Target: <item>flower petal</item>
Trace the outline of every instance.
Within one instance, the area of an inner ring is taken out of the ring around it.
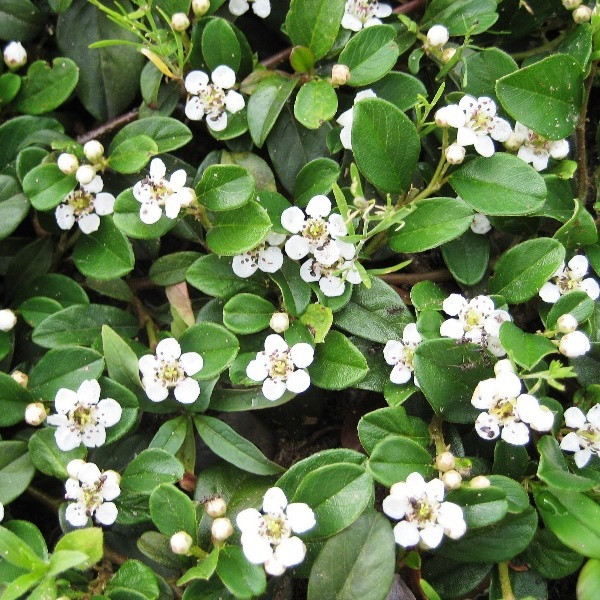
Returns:
[[[191,404],[196,401],[200,394],[200,387],[198,382],[190,377],[186,377],[175,386],[174,393],[175,399],[182,404]]]

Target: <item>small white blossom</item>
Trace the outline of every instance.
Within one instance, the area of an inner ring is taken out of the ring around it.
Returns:
[[[228,113],[233,114],[242,110],[245,105],[244,96],[231,89],[235,84],[235,71],[226,65],[217,66],[211,75],[212,83],[210,82],[209,77],[205,72],[198,70],[190,72],[185,78],[185,87],[189,95],[185,108],[185,114],[191,120],[198,121],[205,117],[209,128],[217,132],[226,129],[228,121]]]
[[[476,212],[470,225],[471,230],[475,233],[480,235],[484,235],[490,231],[492,227],[490,222],[486,215]]]
[[[68,504],[65,514],[66,519],[73,527],[82,527],[87,524],[88,518],[92,517],[102,525],[110,525],[114,523],[118,514],[117,506],[111,501],[120,496],[120,475],[112,470],[101,472],[94,463],[87,463],[79,458],[70,462],[67,466],[69,477],[65,484],[65,499],[76,501]]]
[[[207,13],[210,8],[210,0],[192,0],[192,10],[195,16],[203,16]]]
[[[25,410],[25,414],[24,418],[26,423],[33,426],[38,426],[45,421],[47,417],[47,413],[45,408],[43,404],[39,402],[30,403],[26,406]]]
[[[351,134],[353,119],[353,107],[341,113],[336,122],[343,127],[340,132],[340,140],[344,148],[348,150],[352,150]],[[353,104],[353,106],[362,100],[376,97],[376,94],[371,89],[367,89],[358,92],[355,97]]]
[[[591,20],[593,12],[591,8],[587,6],[580,6],[574,10],[572,14],[574,22],[577,24],[587,23]]]
[[[550,303],[555,303],[563,295],[576,290],[580,290],[586,292],[591,299],[596,300],[600,295],[600,287],[597,281],[592,278],[584,278],[588,271],[589,265],[587,258],[582,255],[577,255],[570,259],[566,266],[564,262],[552,276],[551,280],[545,283],[540,290],[539,294],[543,301]]]
[[[564,355],[570,358],[574,358],[582,356],[590,350],[591,346],[588,337],[583,333],[579,331],[572,331],[574,332],[568,333],[561,338],[559,345],[559,351]]]
[[[463,339],[485,347],[496,356],[504,356],[506,352],[499,341],[499,330],[502,323],[512,319],[507,311],[495,309],[492,299],[484,295],[477,296],[469,301],[459,294],[452,294],[443,301],[443,311],[455,318],[449,319],[443,322],[440,328],[440,336],[455,339]]]
[[[472,145],[479,154],[485,157],[491,157],[495,152],[493,140],[503,142],[508,139],[512,131],[510,124],[505,120],[497,116],[497,108],[495,102],[487,97],[475,98],[466,94],[457,105],[450,105],[437,111],[435,119],[441,123],[445,123],[449,126],[457,129],[457,138],[456,143],[463,147]]]
[[[3,54],[3,58],[6,65],[10,70],[16,70],[23,66],[27,63],[27,52],[20,42],[12,41],[4,48]]]
[[[230,519],[226,517],[220,517],[215,519],[211,525],[211,534],[214,541],[221,542],[226,540],[233,535],[234,529]]]
[[[190,22],[187,14],[180,12],[174,13],[171,17],[171,26],[173,30],[180,32],[184,31],[190,26]]]
[[[77,157],[70,153],[63,153],[58,156],[57,163],[58,168],[66,175],[70,175],[75,174],[79,167],[79,162]]]
[[[574,452],[574,459],[577,466],[581,469],[587,464],[594,454],[600,457],[600,404],[596,404],[588,411],[586,416],[578,407],[570,407],[565,411],[564,416],[566,426],[574,430],[566,434],[561,441],[560,446],[563,451],[570,452]]]
[[[122,408],[114,399],[108,398],[100,400],[100,386],[96,380],[86,380],[81,384],[76,392],[66,388],[59,389],[55,398],[55,404],[56,414],[48,416],[47,421],[49,425],[56,426],[55,437],[57,445],[62,451],[70,451],[82,444],[89,448],[102,446],[106,440],[106,428],[114,426],[121,420]]]
[[[577,8],[581,5],[583,0],[562,0],[563,6],[568,10],[573,10]]]
[[[212,498],[204,503],[204,508],[207,515],[213,518],[217,518],[225,516],[227,509],[227,504],[225,500],[221,496],[217,496]]]
[[[305,369],[312,363],[314,356],[314,349],[308,343],[297,343],[290,348],[283,338],[277,334],[270,334],[265,340],[264,351],[257,353],[256,358],[249,363],[246,370],[246,374],[251,380],[259,382],[263,380],[262,391],[267,400],[275,401],[280,398],[286,390],[296,394],[303,392],[310,386],[310,376]]]
[[[251,5],[254,13],[261,18],[265,18],[269,16],[271,11],[271,7],[270,0],[229,0],[229,11],[236,16],[240,16],[248,11]]]
[[[82,185],[86,185],[91,184],[96,176],[96,170],[93,166],[88,164],[85,164],[78,167],[75,173],[75,176],[78,182]]]
[[[490,440],[496,439],[500,435],[505,442],[514,445],[524,445],[529,442],[530,428],[539,431],[548,431],[553,427],[554,415],[550,409],[540,404],[534,396],[522,392],[522,382],[516,374],[506,371],[498,374],[493,378],[479,382],[473,394],[471,402],[474,407],[486,411],[481,413],[475,423],[475,428],[480,437]]]
[[[448,163],[452,165],[461,164],[464,160],[466,153],[466,151],[464,147],[457,143],[453,143],[448,146],[445,151],[445,156]]]
[[[56,209],[55,214],[58,226],[64,230],[70,230],[76,222],[81,230],[85,235],[97,231],[100,225],[100,216],[112,214],[114,210],[115,198],[112,194],[102,191],[104,186],[102,178],[96,174],[89,184],[81,184],[79,189],[70,192]]]
[[[269,488],[265,494],[263,500],[262,512],[252,508],[243,510],[237,515],[236,523],[241,532],[242,549],[248,561],[254,564],[264,564],[265,571],[271,575],[278,576],[284,573],[287,568],[300,564],[304,559],[307,550],[301,539],[293,534],[300,534],[310,530],[315,526],[316,522],[314,512],[306,503],[289,503],[284,493],[279,487]]]
[[[383,352],[386,363],[393,366],[390,376],[390,380],[396,384],[403,384],[408,382],[413,375],[414,369],[414,354],[416,349],[422,340],[422,336],[418,332],[416,324],[410,323],[405,326],[403,332],[401,341],[393,340],[388,341],[385,346]],[[415,377],[415,385],[419,385],[418,384]]]
[[[444,26],[438,24],[433,26],[428,30],[427,35],[427,40],[429,44],[434,47],[440,47],[444,45],[448,42],[449,38],[449,33],[448,29]]]
[[[369,27],[375,25],[381,24],[381,19],[390,16],[392,12],[392,7],[387,4],[382,4],[375,0],[347,0],[345,7],[345,13],[342,19],[341,26],[346,29],[356,32],[360,31],[364,27]]]
[[[193,189],[185,186],[187,175],[183,169],[176,170],[167,181],[166,176],[166,167],[162,159],[156,158],[150,162],[149,175],[134,185],[133,190],[134,197],[141,203],[140,212],[140,219],[146,224],[154,224],[162,217],[162,205],[165,209],[165,215],[171,219],[175,219],[179,214],[181,208],[189,205],[195,198],[195,193]]]
[[[278,234],[274,232],[270,232],[267,236],[264,242],[252,249],[233,257],[232,266],[232,270],[238,277],[247,278],[254,274],[258,270],[268,273],[273,273],[279,270],[283,264],[283,254],[279,246],[285,241],[286,237],[284,234]]]
[[[351,258],[355,251],[354,246],[350,244],[340,243],[337,239],[335,243],[341,246],[342,257],[333,265],[327,266],[312,258],[302,264],[300,270],[300,275],[303,280],[309,283],[318,282],[321,292],[328,297],[337,297],[342,295],[346,288],[346,282],[355,285],[360,284],[362,280],[354,262]],[[348,255],[351,259],[347,259]]]
[[[0,309],[0,331],[7,332],[13,329],[17,322],[17,317],[15,313],[10,309]]]
[[[466,525],[462,509],[459,505],[451,502],[444,502],[445,489],[442,480],[436,478],[427,483],[419,473],[415,472],[409,475],[405,482],[398,482],[391,486],[390,493],[383,501],[382,508],[386,515],[395,520],[399,521],[394,528],[394,536],[397,543],[405,548],[419,546],[425,549],[432,549],[438,547],[444,535],[454,539],[462,537],[466,531]]]
[[[567,140],[551,141],[537,134],[518,122],[516,122],[514,131],[515,140],[521,144],[517,154],[519,158],[528,163],[531,163],[537,171],[541,171],[547,168],[550,157],[558,160],[567,157],[569,150],[569,144]]]
[[[95,163],[99,161],[103,157],[104,153],[104,148],[102,144],[97,140],[90,140],[84,144],[83,148],[83,152],[85,156],[90,162]]]
[[[191,377],[197,373],[203,368],[203,360],[200,354],[193,352],[187,352],[182,354],[180,344],[173,338],[167,338],[158,343],[156,349],[156,355],[145,355],[139,359],[139,369],[142,374],[142,384],[149,399],[154,402],[162,402],[167,398],[170,389],[174,389],[174,396],[177,401],[184,404],[190,404],[196,401],[200,393],[199,383]]]
[[[288,313],[284,312],[275,312],[271,317],[269,324],[270,328],[274,330],[277,333],[282,333],[288,330],[290,325]]]
[[[350,70],[347,65],[343,64],[334,64],[332,68],[331,79],[332,85],[337,86],[344,85],[350,78]]]
[[[191,548],[193,544],[193,539],[187,532],[183,531],[179,531],[171,536],[169,541],[171,550],[174,554],[181,555],[187,555]]]

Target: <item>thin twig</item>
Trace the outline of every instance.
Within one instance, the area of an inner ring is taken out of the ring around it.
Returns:
[[[453,279],[452,275],[448,269],[439,269],[437,270],[420,273],[395,273],[378,276],[388,283],[398,285],[414,285],[419,282],[427,280],[435,282],[439,282],[448,281]]]
[[[590,95],[598,64],[599,61],[594,61],[591,66],[590,72],[586,81],[584,96],[580,112],[579,119],[576,130],[577,151],[578,173],[578,194],[580,202],[585,206],[590,190],[590,180],[588,170],[586,144],[586,134],[587,114]]]
[[[426,0],[410,0],[407,2],[405,2],[399,6],[393,9],[393,13],[398,14],[407,14],[416,10],[426,4]]]
[[[83,144],[87,142],[101,137],[137,119],[139,113],[139,109],[135,108],[104,123],[96,128],[81,135],[77,138],[78,143]]]

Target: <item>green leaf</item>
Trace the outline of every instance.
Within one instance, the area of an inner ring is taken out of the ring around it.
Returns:
[[[498,18],[496,11],[497,4],[495,0],[467,0],[457,3],[453,0],[433,0],[428,6],[421,22],[421,28],[425,31],[436,24],[442,24],[448,29],[451,36],[464,36],[468,33],[472,36],[483,32],[493,25]]]
[[[103,532],[101,528],[97,527],[90,527],[69,532],[62,537],[57,543],[55,547],[55,552],[60,551],[73,551],[80,552],[88,556],[88,561],[79,565],[79,569],[84,570],[92,566],[101,560],[103,555]]]
[[[262,297],[251,294],[243,293],[235,296],[226,303],[223,308],[223,321],[225,326],[235,333],[242,334],[248,334],[258,332],[268,328],[271,317],[276,310],[272,303]]]
[[[254,183],[253,179],[245,168],[234,165],[212,165],[205,170],[200,181],[196,186],[197,202],[212,211],[224,211],[238,208],[248,203],[254,195]]]
[[[580,573],[578,578],[576,591],[578,600],[594,600],[600,585],[600,560],[596,559],[589,559]]]
[[[365,600],[380,600],[386,597],[391,585],[394,572],[395,543],[391,525],[384,516],[373,511],[364,514],[348,528],[328,540],[315,561],[311,570],[308,589],[308,600],[321,600],[327,598],[339,600],[354,600],[358,598]]]
[[[228,462],[247,472],[263,475],[271,475],[279,473],[283,470],[280,466],[267,459],[256,446],[241,436],[226,424],[218,419],[204,415],[195,415],[194,420],[199,436],[213,452]]]
[[[516,216],[532,213],[542,207],[547,194],[544,180],[532,167],[516,156],[500,151],[489,158],[478,157],[464,165],[451,176],[450,183],[460,197],[477,211],[488,215],[499,216]]]
[[[26,285],[22,286],[15,297],[15,302],[20,303],[26,298],[43,296],[58,301],[64,308],[76,304],[89,304],[89,299],[86,293],[80,285],[74,280],[64,275],[55,273],[51,273],[41,275]]]
[[[510,55],[497,48],[491,47],[474,53],[464,59],[463,84],[463,91],[467,94],[477,97],[485,96],[495,98],[495,82],[503,76],[514,72],[518,70],[518,65]]]
[[[530,506],[529,496],[522,485],[513,479],[497,474],[487,475],[493,487],[502,489],[505,493],[509,513],[520,513]]]
[[[394,67],[399,55],[398,45],[395,41],[396,29],[390,25],[376,25],[371,27],[365,28],[352,37],[339,56],[339,62],[347,66],[350,71],[350,77],[347,84],[351,86],[359,87],[367,85],[380,80]]]
[[[575,198],[575,210],[571,217],[560,229],[556,231],[553,237],[559,241],[567,248],[574,248],[594,244],[598,241],[598,233],[594,219],[579,200]]]
[[[294,46],[305,46],[311,49],[316,59],[323,58],[333,45],[338,33],[344,12],[345,0],[291,0],[290,8],[285,21],[286,30]]]
[[[481,489],[462,487],[449,493],[444,499],[457,504],[462,507],[464,516],[468,529],[483,527],[490,525],[499,521],[506,515],[508,508],[505,490],[495,487],[489,487]]]
[[[43,26],[46,19],[45,13],[29,0],[3,0],[0,4],[0,39],[5,40],[16,40],[25,42],[33,39]]]
[[[33,327],[36,327],[43,319],[52,314],[61,310],[62,306],[55,300],[43,297],[34,297],[28,299],[19,306],[19,311],[24,320]]]
[[[143,118],[128,124],[121,128],[112,140],[109,149],[109,154],[125,140],[142,135],[152,138],[158,147],[158,153],[164,153],[173,151],[185,145],[193,138],[191,130],[185,124],[178,120],[170,117],[160,116]]]
[[[122,338],[112,329],[108,326],[104,325],[101,332],[103,348],[103,352],[105,357],[107,370],[112,379],[135,393],[139,392],[141,388],[141,383],[139,375],[138,360],[136,354]]]
[[[138,135],[122,140],[119,144],[115,145],[108,159],[109,166],[116,171],[124,174],[135,173],[142,169],[149,161],[151,157],[155,155],[159,152],[157,143],[150,137],[146,135]]]
[[[22,79],[16,73],[5,73],[0,76],[0,103],[5,105],[11,102],[19,92],[22,84]]]
[[[304,313],[300,317],[299,323],[305,326],[310,336],[314,339],[314,343],[318,344],[323,343],[327,334],[330,330],[333,324],[333,314],[331,309],[318,303],[314,303],[309,305]],[[312,339],[308,342],[312,344]],[[290,335],[290,332],[285,335]]]
[[[579,119],[579,113],[583,97],[583,73],[580,65],[575,59],[567,55],[555,54],[499,79],[496,84],[496,93],[503,107],[509,115],[542,136],[552,140],[559,140],[569,136],[575,128]]]
[[[537,334],[531,334],[524,332],[511,322],[504,322],[500,328],[500,340],[502,345],[507,352],[510,358],[519,365],[528,370],[532,370],[539,362],[542,358],[557,351],[557,348],[549,339]]]
[[[489,282],[489,288],[491,293],[503,296],[508,303],[515,304],[524,302],[535,296],[543,285],[561,265],[565,257],[565,249],[560,243],[549,238],[530,239],[511,248],[500,257],[495,266],[495,273]]]
[[[330,331],[326,337],[324,343],[317,345],[314,360],[308,369],[312,383],[324,389],[339,390],[351,387],[364,378],[368,371],[366,360],[360,351],[342,334],[336,331]]]
[[[31,461],[26,443],[21,441],[0,441],[0,503],[7,504],[19,497],[24,492],[31,481],[35,473],[35,469]]]
[[[463,235],[451,241],[444,244],[440,247],[445,263],[452,274],[457,281],[465,285],[474,285],[482,280],[487,269],[490,252],[490,244],[488,239],[485,235],[477,234],[467,229]]]
[[[311,198],[317,195],[325,195],[329,193],[340,176],[340,166],[334,161],[327,158],[319,158],[310,162],[303,167],[297,175],[294,190],[294,196],[296,201],[296,205],[303,207],[307,205]]]
[[[11,564],[26,570],[26,571],[41,570],[45,570],[46,565],[28,545],[24,542],[14,533],[0,525],[0,554],[2,558]]]
[[[266,577],[262,565],[255,565],[249,562],[243,553],[242,549],[236,546],[228,545],[220,551],[218,563],[216,568],[218,576],[229,591],[233,594],[235,598],[244,599],[250,599],[260,595],[266,590]],[[223,597],[220,593],[218,597]]]
[[[459,198],[428,198],[417,204],[416,209],[405,217],[403,226],[396,232],[391,234],[389,242],[391,248],[397,252],[419,252],[433,248],[458,237],[468,229],[473,219],[474,214],[471,208]]]
[[[177,585],[181,586],[194,580],[198,579],[209,580],[212,576],[216,569],[219,557],[219,548],[215,547],[207,556],[196,565],[187,570],[177,582]]]
[[[443,302],[447,295],[438,285],[430,281],[422,281],[414,285],[411,290],[411,301],[413,305],[418,311],[431,310],[441,311]]]
[[[294,113],[297,120],[309,129],[318,129],[325,121],[329,121],[336,113],[338,105],[338,100],[337,95],[330,83],[325,80],[314,81],[308,82],[301,87],[297,95],[294,106]]]
[[[111,578],[106,587],[106,592],[112,600],[126,600],[133,599],[133,594],[138,594],[147,600],[158,600],[161,593],[157,577],[151,568],[138,560],[128,560],[120,566],[116,574]]]
[[[0,175],[0,211],[2,214],[2,219],[0,222],[0,240],[5,239],[15,230],[28,214],[30,205],[26,196],[20,192],[20,186],[14,178],[7,175]]]
[[[47,475],[65,480],[69,477],[66,468],[70,461],[76,459],[82,459],[86,456],[87,450],[83,445],[71,451],[63,451],[58,448],[55,439],[55,429],[48,427],[35,432],[29,440],[28,444],[31,461],[37,470]]]
[[[286,310],[294,317],[299,317],[305,310],[309,304],[312,292],[310,287],[300,276],[300,268],[297,263],[284,257],[284,262],[282,268],[276,272],[269,275],[272,280],[279,288],[281,292]]]
[[[152,282],[160,286],[171,286],[186,280],[186,274],[189,268],[197,259],[201,257],[200,253],[193,251],[182,251],[160,257],[152,264],[149,270],[149,275]]]
[[[210,70],[213,71],[220,65],[227,65],[237,72],[240,66],[241,58],[241,50],[239,42],[235,33],[232,27],[225,19],[219,18],[214,18],[209,21],[204,28],[201,41],[202,53],[205,61]]]
[[[75,187],[77,182],[73,175],[67,175],[63,174],[55,163],[46,163],[36,167],[27,173],[23,181],[23,190],[35,208],[43,211],[53,209],[64,200],[65,196],[71,192]]]
[[[142,222],[139,216],[141,204],[134,197],[131,189],[126,189],[117,196],[114,208],[114,214],[113,219],[116,226],[128,237],[140,239],[148,239],[159,238],[165,234],[176,225],[177,220],[168,218],[163,214],[157,222],[149,225]]]
[[[543,435],[538,443],[537,447],[540,455],[540,459],[537,474],[540,479],[556,490],[563,490],[571,492],[577,492],[586,491],[591,489],[597,484],[594,480],[574,474],[569,472],[564,455],[557,442],[551,435]]]
[[[17,109],[25,114],[38,115],[49,112],[57,108],[66,101],[75,88],[79,78],[79,69],[76,63],[68,58],[54,58],[51,66],[43,60],[34,61],[29,67],[18,95],[15,101]]]
[[[404,113],[387,101],[370,97],[359,102],[354,107],[352,131],[353,149],[358,168],[371,183],[385,192],[401,193],[409,187],[420,151],[420,140],[414,125]]]
[[[181,462],[164,450],[156,448],[152,448],[143,451],[130,462],[125,469],[120,485],[122,492],[150,495],[155,488],[163,483],[173,483],[181,479],[185,473]]]
[[[560,297],[558,301],[553,304],[546,318],[546,324],[547,328],[555,328],[559,317],[565,314],[570,314],[575,317],[578,323],[583,323],[594,313],[594,301],[590,298],[586,292],[577,290],[568,293]]]
[[[417,78],[412,75],[403,72],[391,71],[386,76],[369,86],[375,92],[377,97],[381,98],[390,102],[396,106],[402,111],[406,111],[413,107],[419,102],[418,95],[427,96],[427,91],[423,83]]]
[[[0,427],[7,427],[21,422],[24,418],[25,409],[28,404],[35,400],[31,393],[20,385],[9,375],[5,373],[0,373]]]
[[[170,484],[161,484],[150,494],[149,505],[150,515],[158,530],[165,535],[169,537],[181,531],[186,531],[194,540],[196,537],[197,530],[196,513],[196,507],[194,503],[187,495]]]

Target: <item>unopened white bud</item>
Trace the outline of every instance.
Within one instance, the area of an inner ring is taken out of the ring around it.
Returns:
[[[76,178],[78,182],[82,185],[86,185],[90,183],[94,178],[96,174],[96,171],[93,166],[89,165],[81,165],[76,171]]]
[[[437,126],[442,128],[449,127],[449,124],[447,119],[448,115],[448,107],[442,107],[435,112],[434,119]]]
[[[170,546],[173,553],[180,555],[186,555],[190,550],[193,544],[193,539],[186,531],[181,531],[171,536],[170,541]]]
[[[573,10],[577,8],[582,4],[582,0],[562,0],[563,6],[568,10]]]
[[[85,143],[83,150],[85,156],[90,162],[95,163],[103,157],[104,153],[104,147],[98,140],[92,140]]]
[[[461,486],[462,478],[459,472],[455,470],[449,470],[442,475],[442,480],[446,489],[450,490],[457,489]]]
[[[233,535],[234,531],[233,526],[230,520],[226,517],[222,517],[214,520],[211,527],[211,532],[212,538],[216,541],[224,541]]]
[[[586,23],[590,21],[592,16],[592,10],[587,6],[580,6],[573,11],[572,15],[575,23],[580,24]]]
[[[27,63],[27,52],[20,42],[12,41],[4,49],[3,55],[4,61],[7,67],[12,70],[18,69]]]
[[[473,232],[479,235],[485,235],[490,231],[492,227],[490,222],[486,215],[479,213],[475,213],[472,221],[470,227]]]
[[[465,158],[466,152],[465,148],[458,144],[454,143],[446,148],[445,152],[445,156],[448,163],[453,165],[457,164],[461,164]]]
[[[181,206],[188,206],[196,200],[196,194],[193,188],[188,187],[184,187],[177,192],[177,196]]]
[[[175,31],[182,32],[186,30],[189,26],[190,22],[186,14],[180,12],[172,15],[171,20],[171,26]]]
[[[75,173],[79,167],[79,162],[76,156],[72,154],[68,153],[61,153],[57,160],[57,165],[62,172],[67,175],[71,175]]]
[[[456,55],[457,49],[452,47],[448,48],[446,48],[442,53],[441,57],[443,62],[446,63],[450,62],[454,57]]]
[[[80,471],[83,466],[87,463],[82,459],[74,459],[68,463],[66,468],[68,475],[72,478],[77,479]]]
[[[562,354],[570,358],[573,358],[581,356],[587,353],[591,348],[589,340],[585,334],[579,331],[574,331],[563,336],[560,341],[559,350]]]
[[[17,370],[16,370],[11,373],[11,378],[18,383],[21,387],[26,388],[27,388],[29,379],[27,374],[21,371]]]
[[[223,517],[226,513],[227,505],[225,501],[222,497],[218,496],[206,502],[204,505],[205,510],[208,515],[213,518]]]
[[[443,452],[436,457],[435,464],[436,469],[444,472],[453,470],[455,466],[455,458],[451,452],[445,451],[447,452]]]
[[[289,317],[287,313],[283,312],[275,312],[272,316],[269,324],[271,328],[277,333],[283,333],[289,329]]]
[[[38,426],[43,423],[47,416],[47,413],[43,404],[39,402],[28,404],[25,410],[25,422],[30,425],[34,426]]]
[[[510,151],[515,152],[519,150],[523,143],[523,138],[519,136],[512,131],[508,138],[504,143],[505,148]]]
[[[574,332],[577,328],[578,324],[577,320],[571,314],[567,313],[560,316],[557,321],[558,330],[562,333],[567,334]]]
[[[473,488],[481,489],[486,488],[491,486],[491,482],[490,481],[487,477],[481,475],[473,478],[470,482],[470,486]]]
[[[341,64],[336,64],[332,67],[331,82],[334,85],[344,85],[349,80],[350,76],[350,71],[347,65]]]
[[[449,39],[449,34],[448,30],[445,26],[441,25],[435,25],[431,27],[427,33],[427,40],[430,45],[436,47],[440,47],[447,43]]]
[[[195,16],[202,16],[206,14],[210,8],[210,0],[192,0],[192,9]]]
[[[0,312],[0,331],[7,332],[13,329],[17,322],[17,318],[15,314],[12,310],[8,309],[2,309]]]

